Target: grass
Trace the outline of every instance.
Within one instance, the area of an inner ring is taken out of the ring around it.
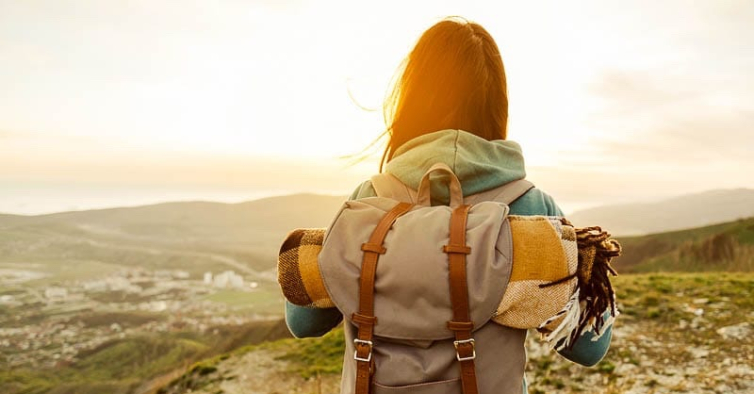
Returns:
[[[693,314],[689,311],[695,306],[694,301],[705,299],[705,306],[716,306],[716,303],[726,302],[726,309],[743,313],[709,313],[705,316],[709,324],[722,326],[736,324],[744,321],[748,318],[744,312],[754,310],[754,274],[716,273],[675,273],[673,274],[654,274],[622,275],[613,278],[619,308],[623,314],[618,321],[629,319],[633,320],[637,319],[650,320],[653,325],[675,326],[681,319],[690,319]],[[317,374],[340,373],[344,349],[342,329],[337,329],[323,337],[298,340],[292,339],[264,345],[272,349],[285,349],[284,359],[290,361],[292,366],[291,372],[299,373],[304,377],[311,377]],[[553,366],[553,359],[529,360],[538,370],[547,371]],[[604,361],[596,367],[601,372],[609,374],[616,366]],[[706,337],[697,335],[691,343],[701,341]],[[689,334],[680,332],[684,336]]]
[[[754,218],[720,225],[643,237],[620,239],[627,254],[615,262],[619,272],[670,271],[698,271],[706,273],[650,273],[620,276],[614,279],[620,309],[624,312],[616,324],[640,327],[652,340],[721,349],[708,358],[736,357],[729,345],[721,342],[713,327],[737,324],[750,319],[754,304],[754,275],[708,272],[718,270],[754,271]],[[181,332],[135,335],[109,342],[80,356],[79,361],[49,369],[7,369],[0,365],[0,390],[3,394],[38,393],[128,393],[146,380],[183,367],[196,385],[212,377],[225,359],[247,351],[274,350],[288,366],[286,372],[306,378],[340,374],[344,349],[342,329],[337,329],[321,338],[298,340],[288,339],[249,347],[244,345],[286,336],[285,325],[272,323],[258,327],[218,327],[216,333]],[[194,277],[208,270],[223,271],[228,267],[200,253],[187,256],[173,244],[95,235],[64,226],[41,228],[31,225],[0,230],[0,266],[42,271],[53,275],[26,283],[21,286],[44,286],[60,282],[99,277],[128,266],[150,269],[189,269]],[[533,357],[529,360],[530,392],[579,391],[590,392],[588,374],[596,373],[607,382],[613,382],[620,374],[619,361],[637,366],[646,364],[644,353],[655,359],[676,363],[690,362],[692,356],[682,349],[634,348],[616,342],[606,358],[592,370],[570,368],[554,355]],[[255,292],[224,290],[204,298],[231,306],[229,313],[279,313],[282,309],[282,300],[275,285],[263,281]],[[153,318],[151,314],[101,314],[83,311],[80,318],[85,326],[100,326],[117,321],[122,327],[137,326]],[[252,247],[239,247],[232,256],[252,266],[262,262],[252,261]],[[224,254],[226,245],[208,245],[198,252]],[[21,287],[14,285],[0,289],[1,294],[22,295]],[[0,316],[12,316],[13,309],[0,305]],[[679,324],[700,324],[699,330],[679,329]],[[46,315],[40,314],[18,324],[27,324]],[[695,316],[696,309],[704,309],[702,319]],[[68,312],[49,310],[47,314]]]
[[[77,362],[67,365],[62,364],[52,368],[24,368],[8,369],[0,366],[0,391],[4,394],[38,394],[45,393],[68,394],[91,393],[129,393],[145,381],[182,368],[187,368],[194,363],[204,366],[195,370],[202,376],[209,374],[213,357],[221,360],[228,357],[225,353],[243,346],[281,338],[288,335],[283,322],[266,321],[237,326],[218,326],[215,334],[203,334],[187,331],[163,333],[147,333],[129,336],[104,343],[96,348],[79,354]]]
[[[198,342],[177,338],[168,334],[143,334],[108,342],[87,352],[79,354],[80,361],[71,365],[63,365],[50,369],[28,369],[0,370],[0,385],[5,393],[42,393],[51,390],[56,393],[102,392],[97,390],[102,389],[104,385],[117,392],[122,392],[146,379],[165,373],[192,360],[203,357],[210,346]]]
[[[676,323],[681,319],[690,319],[689,311],[704,307],[722,306],[718,303],[724,303],[729,311],[738,310],[741,314],[727,313],[706,314],[705,318],[718,325],[739,323],[746,318],[745,312],[754,310],[754,274],[750,273],[678,273],[674,274],[657,274],[623,275],[614,279],[619,306],[623,314],[635,318],[646,318],[655,320],[659,323],[670,324]]]
[[[566,361],[553,352],[531,353],[527,367],[531,393],[570,392],[594,392],[595,379],[601,383],[601,392],[618,393],[623,392],[618,383],[623,376],[619,368],[622,363],[645,369],[647,361],[694,365],[694,356],[687,351],[688,346],[705,346],[719,351],[708,356],[711,361],[718,362],[725,358],[746,357],[728,349],[715,328],[742,323],[751,317],[746,314],[754,309],[754,273],[656,273],[648,274],[623,275],[613,278],[621,314],[616,324],[617,330],[630,328],[640,333],[640,338],[647,337],[652,341],[617,339],[605,358],[593,368],[584,368]],[[288,339],[241,348],[226,356],[234,358],[253,351],[269,351],[279,355],[278,359],[287,363],[283,372],[309,379],[319,376],[337,376],[341,372],[344,349],[343,328],[338,328],[320,338]],[[196,387],[208,382],[200,376],[204,370],[209,379],[218,379],[213,373],[221,370],[222,357],[195,365],[187,375]],[[705,310],[698,329],[678,330],[680,321],[691,322],[695,316],[694,311],[700,308]],[[656,343],[669,344],[670,348],[656,347]],[[658,385],[647,379],[647,386]],[[530,341],[535,341],[536,334],[531,334]]]
[[[344,348],[344,334],[342,328],[338,328],[320,338],[297,339],[291,339],[279,342],[277,345],[285,349],[285,354],[279,358],[291,362],[292,367],[290,371],[298,374],[307,379],[320,375],[335,374],[340,374],[342,367]]]
[[[214,302],[225,304],[237,310],[251,310],[256,313],[267,314],[279,314],[283,309],[283,301],[280,295],[280,291],[276,284],[271,284],[262,282],[258,288],[250,291],[244,290],[224,289],[203,297],[203,299]]]
[[[672,388],[659,388],[660,382],[651,377],[638,377],[619,371],[619,365],[634,366],[641,375],[653,372],[662,373],[663,368],[676,366],[682,368],[704,365],[694,353],[694,349],[707,349],[710,353],[704,357],[704,362],[720,366],[726,359],[748,364],[754,355],[754,347],[738,343],[734,347],[715,331],[719,328],[749,321],[754,307],[754,273],[660,273],[621,275],[613,279],[621,315],[617,321],[612,345],[605,358],[593,368],[583,368],[564,361],[550,351],[530,357],[527,369],[531,392],[594,392],[597,382],[600,392],[616,393],[625,392],[632,379],[646,379],[640,384],[664,392]],[[701,377],[687,376],[690,383],[698,385],[717,384],[714,376]],[[557,379],[570,382],[567,389],[561,391]]]
[[[208,345],[196,341],[179,338],[165,334],[154,334],[150,335],[140,335],[107,343],[96,349],[90,354],[81,354],[82,361],[76,364],[74,368],[78,373],[98,381],[117,380],[136,377],[141,380],[170,371],[177,365],[181,365],[192,359],[202,355],[209,349]],[[101,368],[106,365],[106,369]]]
[[[237,358],[249,352],[262,351],[270,351],[280,355],[276,359],[282,361],[287,361],[288,369],[281,372],[300,376],[305,379],[310,379],[327,375],[339,375],[342,368],[342,360],[344,349],[344,340],[343,329],[339,327],[320,338],[295,339],[291,338],[240,347],[231,352],[213,357],[196,363],[189,367],[184,374],[159,390],[157,394],[180,392],[189,392],[198,390],[218,381],[229,378],[222,373],[214,374],[220,369],[219,364],[229,358]]]

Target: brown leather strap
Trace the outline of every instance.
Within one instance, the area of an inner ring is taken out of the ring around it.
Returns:
[[[461,205],[452,212],[450,223],[450,235],[449,244],[444,246],[443,251],[448,254],[449,267],[450,294],[453,313],[453,320],[448,322],[448,328],[454,332],[455,336],[454,344],[457,358],[460,365],[463,394],[478,394],[474,360],[476,356],[474,339],[472,337],[473,324],[470,319],[466,269],[466,255],[471,253],[471,248],[466,245],[466,226],[470,205]]]
[[[396,220],[411,209],[414,205],[407,203],[399,203],[383,217],[374,230],[368,242],[364,243],[361,248],[364,252],[361,269],[359,297],[359,312],[352,314],[352,320],[358,327],[357,336],[354,340],[355,351],[354,355],[357,365],[355,388],[355,394],[370,394],[372,385],[371,379],[374,372],[374,362],[372,355],[374,326],[378,320],[374,315],[374,287],[377,264],[380,254],[384,254],[387,250],[382,245],[388,232]]]

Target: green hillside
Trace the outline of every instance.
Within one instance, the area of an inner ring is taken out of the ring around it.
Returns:
[[[79,354],[77,363],[61,363],[52,368],[0,368],[0,387],[4,394],[40,394],[45,393],[66,394],[133,393],[154,391],[154,385],[161,381],[161,377],[175,375],[175,370],[182,371],[194,362],[244,346],[278,339],[290,336],[284,323],[280,321],[263,321],[240,326],[219,327],[207,334],[185,331],[161,333],[143,333],[126,335],[122,338],[105,342],[96,348]]]
[[[528,363],[526,373],[530,393],[598,393],[613,394],[627,392],[657,393],[674,392],[748,392],[754,385],[751,379],[754,343],[739,340],[753,329],[749,318],[754,308],[754,274],[708,273],[668,273],[658,274],[620,275],[613,280],[621,314],[616,322],[611,348],[604,359],[593,368],[582,367],[565,360],[538,341],[536,332],[531,332],[527,340]],[[186,370],[184,374],[159,390],[159,394],[240,394],[249,392],[270,393],[298,392],[303,393],[326,393],[338,391],[344,350],[342,329],[338,328],[320,338],[287,339],[239,349],[231,354],[198,363]]]
[[[249,344],[290,336],[280,318],[283,303],[275,277],[275,256],[285,233],[296,227],[326,227],[345,197],[306,195],[291,195],[235,204],[203,202],[169,203],[138,207],[105,209],[32,216],[0,214],[0,394],[33,393],[144,393],[180,375],[189,364]],[[207,284],[203,275],[209,271],[216,276],[230,269],[243,278],[241,285]]]
[[[715,271],[738,272],[754,272],[754,217],[727,223],[693,229],[634,237],[619,237],[623,250],[623,255],[615,261],[614,266],[620,273],[641,272],[702,272]]]
[[[153,266],[168,269],[197,267],[197,272],[231,266],[221,260],[231,259],[258,271],[273,269],[277,250],[281,241],[290,230],[301,227],[326,227],[346,197],[307,194],[267,198],[236,204],[208,202],[178,202],[132,207],[66,212],[36,216],[0,215],[0,261],[14,261],[37,260],[51,255],[60,261],[60,256],[68,257],[72,260],[91,260],[129,265],[129,261],[153,261]]]
[[[182,203],[34,216],[0,215],[0,332],[0,391],[4,393],[150,393],[174,380],[163,392],[201,391],[210,376],[215,382],[232,381],[249,392],[248,385],[264,384],[267,371],[292,376],[291,387],[277,392],[329,392],[334,390],[298,389],[299,382],[336,381],[341,361],[342,333],[336,332],[320,340],[272,342],[234,355],[216,356],[253,343],[287,337],[286,325],[263,320],[281,317],[282,297],[275,279],[274,258],[284,233],[295,227],[326,226],[342,200],[336,197],[288,196],[240,204]],[[639,237],[619,237],[625,254],[614,262],[619,273],[716,271],[712,274],[621,275],[615,282],[624,315],[621,322],[652,323],[651,331],[663,324],[675,329],[677,321],[705,323],[697,317],[684,315],[700,306],[718,305],[701,317],[714,326],[734,325],[751,318],[752,305],[738,300],[751,300],[752,273],[732,277],[722,271],[754,272],[754,218],[706,227]],[[535,375],[542,369],[545,377],[533,386],[550,393],[566,380],[557,362],[532,352],[530,367]],[[203,283],[202,276],[207,270],[216,273],[230,269],[241,274],[252,287],[219,289]],[[248,354],[254,367],[227,376],[218,372],[224,359],[237,362]],[[611,364],[601,364],[601,378],[612,379]],[[743,310],[745,314],[722,314],[727,307]],[[624,347],[615,355],[634,360]],[[66,291],[68,295],[56,300],[53,292]],[[670,338],[682,345],[693,338]],[[719,311],[720,320],[710,320]]]
[[[605,359],[596,368],[586,369],[565,361],[544,348],[533,339],[537,334],[530,335],[528,347],[536,350],[530,351],[527,372],[531,393],[568,392],[593,392],[616,393],[639,387],[654,389],[658,392],[685,387],[714,387],[727,378],[751,371],[750,367],[721,371],[711,368],[707,374],[691,375],[684,371],[696,371],[696,365],[713,365],[721,368],[739,363],[748,366],[754,350],[750,345],[738,347],[736,354],[725,352],[726,338],[718,330],[728,327],[750,327],[746,322],[753,309],[754,273],[754,217],[718,225],[638,237],[619,237],[625,254],[614,263],[621,275],[613,279],[621,313],[613,346]],[[237,381],[236,376],[255,366],[244,364],[243,360],[265,361],[267,373],[288,378],[267,388],[261,383],[253,383],[258,392],[279,392],[278,387],[295,387],[297,391],[314,393],[336,391],[342,363],[343,337],[342,329],[337,329],[323,337],[303,340],[289,339],[238,350],[231,355],[202,362],[187,370],[185,374],[161,389],[159,393],[236,393],[235,389],[252,383]],[[654,366],[665,363],[670,371],[664,372]],[[636,272],[667,272],[662,273],[630,275]],[[733,275],[725,271],[748,272],[740,275]],[[674,377],[678,376],[685,382],[681,386]],[[731,314],[731,310],[745,311],[741,314]],[[698,354],[704,354],[704,360],[698,360]],[[691,326],[692,330],[677,329]]]

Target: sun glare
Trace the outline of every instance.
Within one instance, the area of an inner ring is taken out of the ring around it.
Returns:
[[[343,169],[385,130],[382,107],[392,76],[423,30],[447,15],[460,15],[483,25],[497,41],[505,65],[509,94],[509,139],[521,143],[528,165],[553,169],[613,157],[617,163],[631,163],[626,154],[640,155],[651,145],[662,156],[688,163],[701,156],[732,164],[733,173],[752,168],[744,147],[752,144],[748,116],[751,100],[750,56],[737,43],[750,32],[751,22],[732,5],[700,5],[680,7],[670,3],[628,6],[589,1],[579,8],[566,3],[480,2],[399,2],[393,2],[355,5],[349,2],[246,2],[180,6],[170,3],[93,3],[78,7],[41,7],[32,3],[4,3],[0,7],[0,29],[13,39],[0,45],[0,175],[6,184],[17,188],[22,168],[25,182],[65,181],[110,183],[106,169],[128,172],[137,158],[146,156],[162,175],[177,161],[191,161],[203,156],[205,166],[216,166],[219,175],[226,160],[267,160],[299,164],[304,179],[312,161]],[[378,169],[374,156],[359,167],[363,177]],[[707,173],[727,186],[736,180],[713,175],[709,166],[694,170],[696,174]],[[721,127],[730,138],[715,139],[715,151],[705,150],[711,135],[719,135]],[[634,182],[645,176],[615,164]],[[698,189],[690,174],[684,188]],[[544,186],[556,190],[563,185],[552,181]],[[591,166],[581,168],[580,176],[588,176]],[[334,182],[327,189],[349,189]],[[668,15],[684,15],[670,22]],[[379,145],[369,152],[380,153]]]

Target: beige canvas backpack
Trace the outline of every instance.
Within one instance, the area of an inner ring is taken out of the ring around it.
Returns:
[[[447,165],[440,163],[430,168],[421,179],[418,190],[413,191],[388,174],[378,175],[371,180],[378,197],[346,202],[327,231],[318,260],[323,282],[332,301],[344,315],[346,344],[341,392],[362,394],[403,393],[464,394],[487,393],[521,393],[525,366],[525,330],[506,327],[490,322],[510,280],[512,262],[511,229],[507,219],[510,203],[534,186],[523,180],[464,199],[459,180]],[[448,181],[450,206],[430,206],[430,174],[441,173]]]

